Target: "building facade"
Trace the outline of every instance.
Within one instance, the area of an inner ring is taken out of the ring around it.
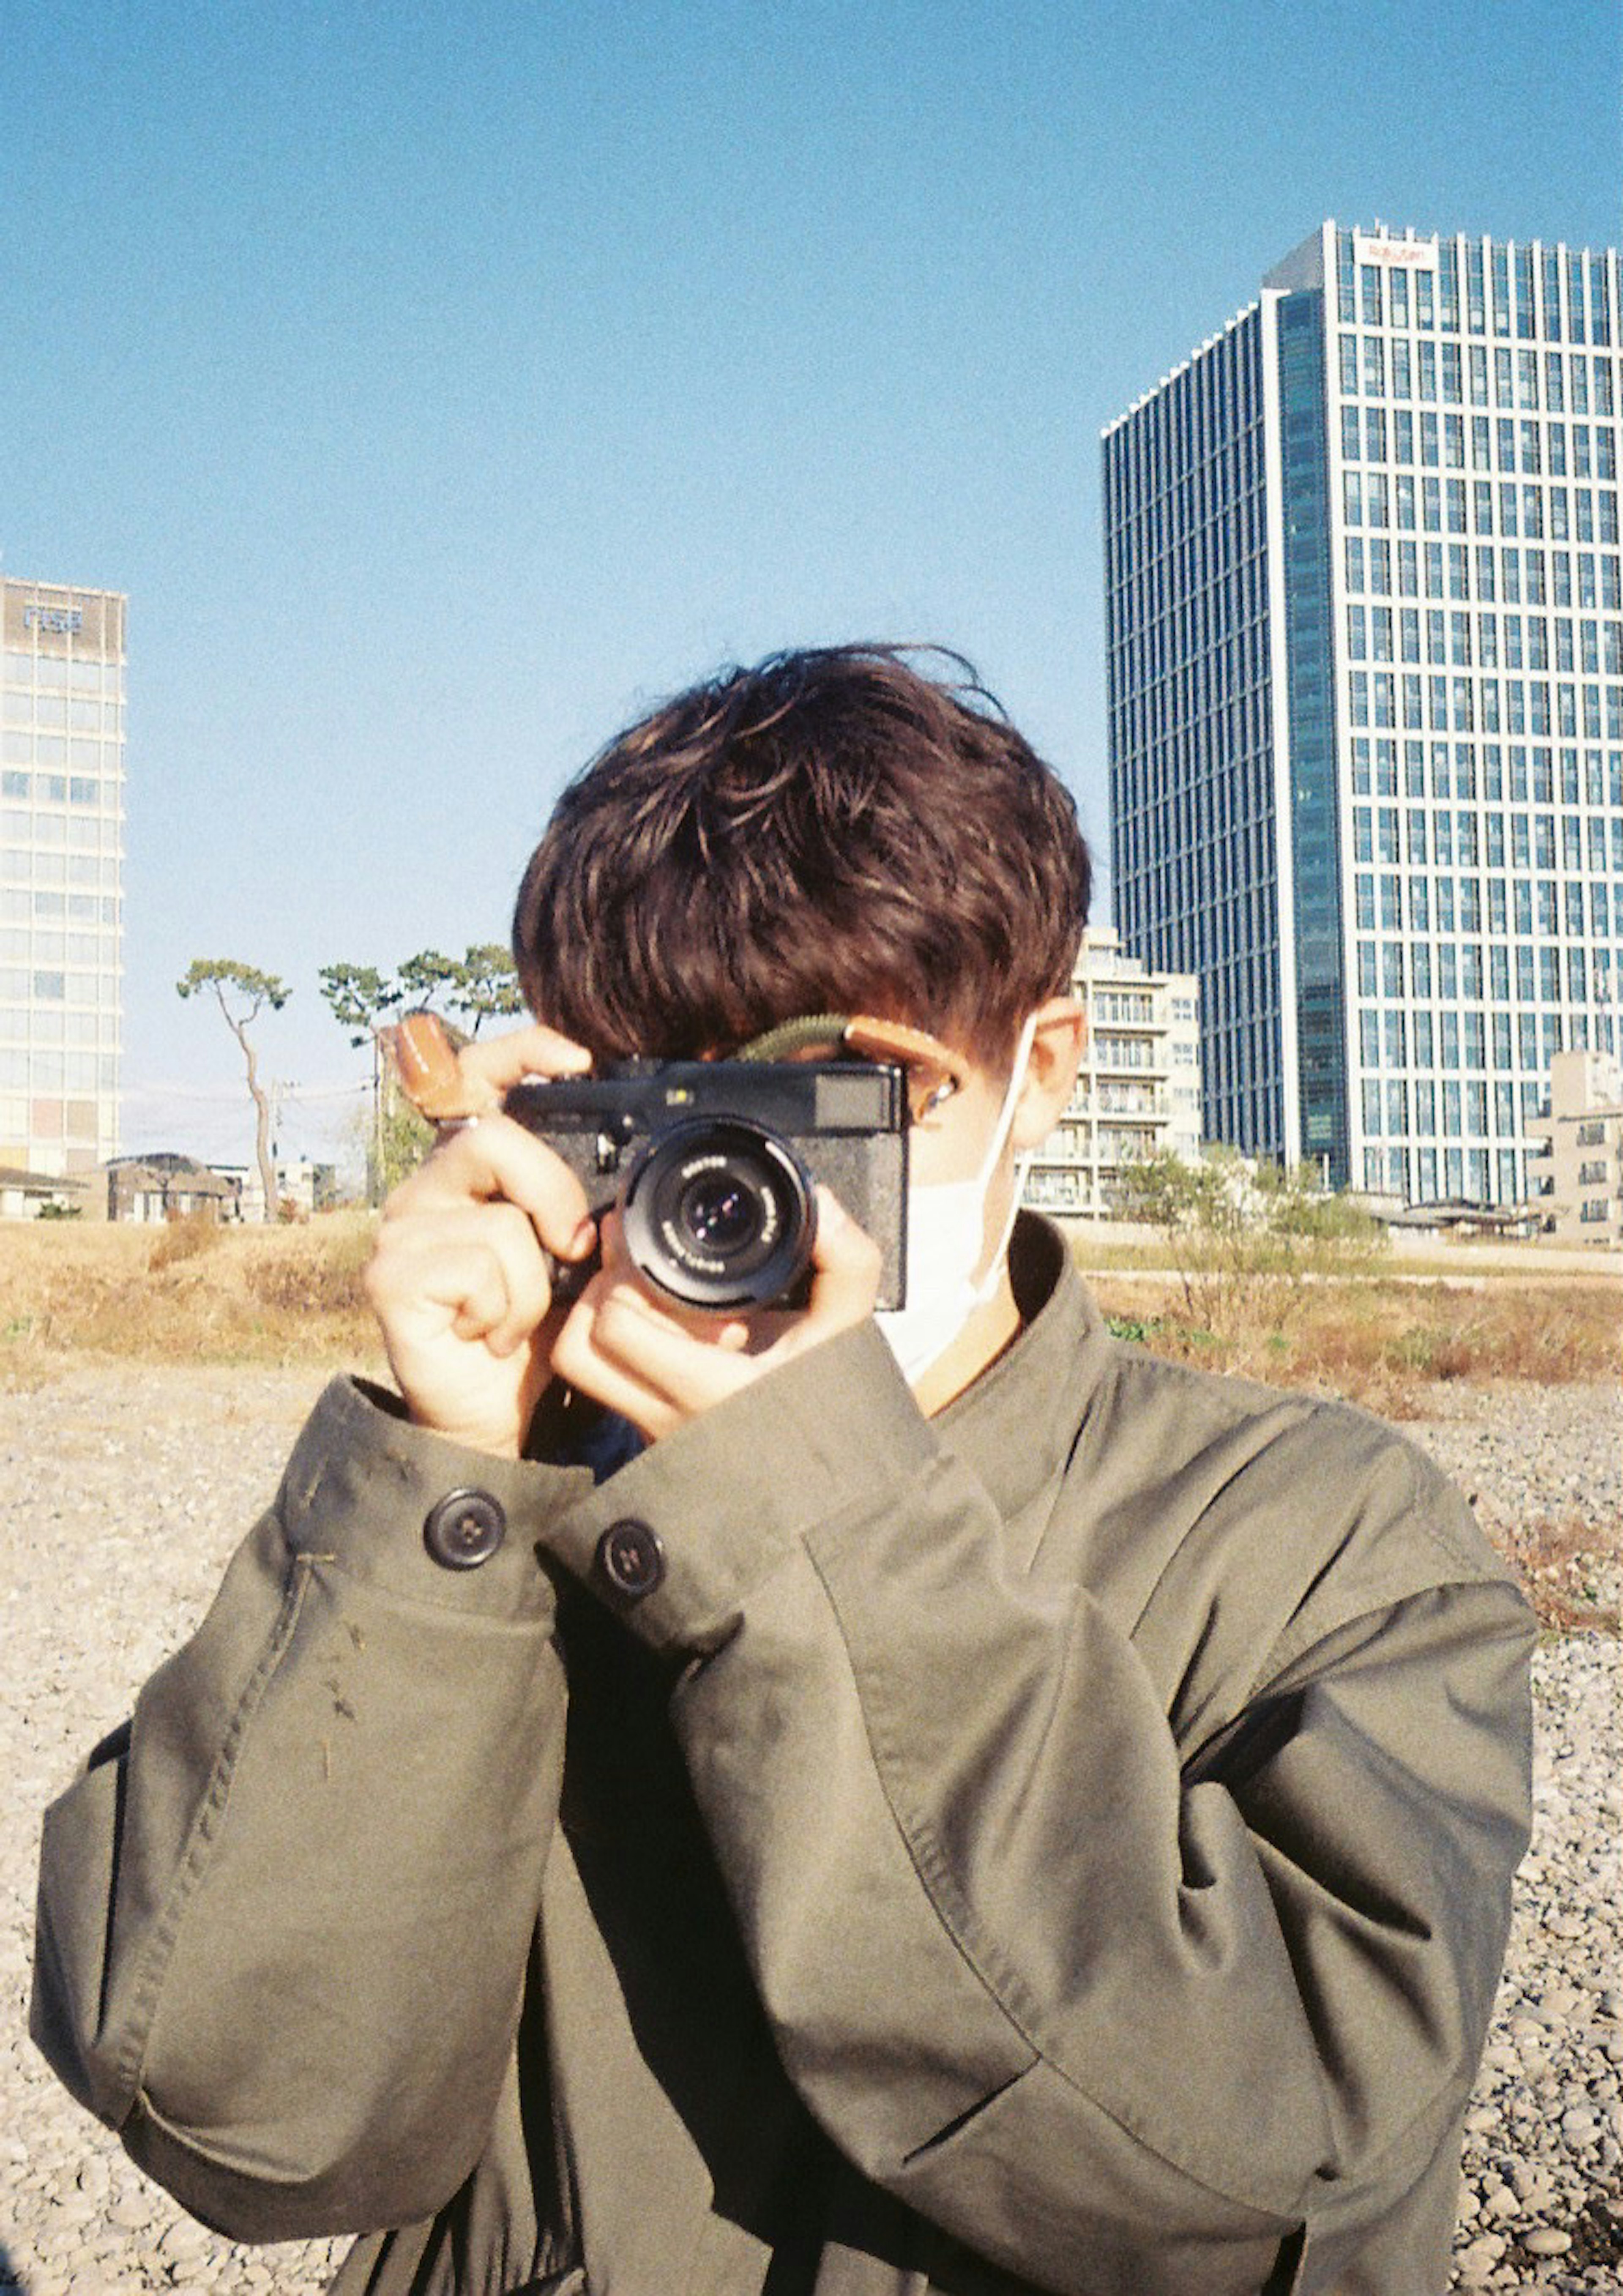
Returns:
[[[335,1165],[302,1157],[275,1160],[275,1168],[281,1218],[302,1219],[334,1207],[340,1200],[339,1171]],[[251,1224],[264,1223],[266,1214],[263,1178],[257,1162],[243,1164],[216,1164],[209,1168],[213,1175],[230,1185],[235,1193],[233,1216]]]
[[[1623,1064],[1605,1052],[1575,1051],[1558,1054],[1552,1066],[1549,1114],[1534,1121],[1533,1192],[1556,1236],[1565,1242],[1623,1247]]]
[[[1124,1167],[1167,1150],[1192,1160],[1199,1153],[1201,1135],[1200,1004],[1198,982],[1190,975],[1152,974],[1140,958],[1124,953],[1114,929],[1088,927],[1085,932],[1072,986],[1086,1016],[1086,1037],[1076,1089],[1063,1119],[1029,1165],[1022,1200],[1032,1208],[1062,1217],[1100,1218],[1113,1212]]]
[[[1264,281],[1258,299],[1103,434],[1114,904],[1124,938],[1153,968],[1197,973],[1203,987],[1204,1134],[1255,1152],[1317,1162],[1332,1181],[1421,1203],[1448,1197],[1504,1205],[1526,1200],[1534,1124],[1559,1052],[1617,1049],[1623,977],[1623,621],[1617,475],[1623,434],[1618,253],[1324,225]]]
[[[181,1153],[166,1152],[117,1158],[94,1177],[84,1207],[88,1218],[137,1224],[165,1224],[198,1217],[222,1224],[242,1218],[241,1182]]]
[[[44,1177],[84,1174],[117,1154],[119,1144],[127,599],[119,594],[8,578],[3,581],[4,652],[0,685],[0,1163]]]

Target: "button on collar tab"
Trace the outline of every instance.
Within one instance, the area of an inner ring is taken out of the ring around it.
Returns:
[[[424,1543],[432,1559],[444,1568],[458,1570],[474,1570],[490,1558],[504,1543],[507,1521],[501,1504],[489,1493],[477,1488],[458,1488],[446,1495],[430,1511],[423,1524]]]
[[[597,1567],[614,1592],[628,1602],[638,1602],[655,1591],[665,1578],[666,1562],[661,1542],[652,1526],[636,1518],[624,1518],[613,1522],[602,1535],[596,1551]]]

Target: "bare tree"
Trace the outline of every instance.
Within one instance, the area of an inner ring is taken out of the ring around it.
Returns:
[[[278,1218],[279,1203],[273,1151],[270,1095],[258,1080],[256,1052],[247,1031],[265,1006],[280,1012],[292,992],[279,978],[233,959],[193,960],[185,976],[176,983],[177,994],[184,999],[211,990],[244,1056],[249,1092],[256,1111],[256,1148],[268,1221]]]

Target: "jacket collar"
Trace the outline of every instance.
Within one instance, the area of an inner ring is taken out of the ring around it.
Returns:
[[[1029,1544],[1022,1527],[1034,1513],[1046,1520],[1046,1500],[1055,1490],[1112,1354],[1113,1343],[1062,1233],[1037,1214],[1021,1213],[1011,1243],[1010,1268],[1022,1328],[1004,1352],[932,1422],[942,1441],[976,1477],[1008,1525],[1016,1551]]]

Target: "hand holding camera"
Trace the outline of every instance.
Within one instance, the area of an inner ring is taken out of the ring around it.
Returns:
[[[414,1015],[389,1047],[405,1090],[442,1128],[439,1146],[389,1199],[365,1282],[396,1382],[414,1419],[475,1447],[516,1457],[549,1370],[550,1341],[563,1312],[553,1303],[550,1267],[590,1258],[598,1240],[580,1185],[568,1168],[500,1114],[502,1094],[522,1075],[578,1073],[589,1066],[589,1055],[547,1029],[531,1028],[454,1054],[439,1028]]]
[[[848,1062],[618,1062],[600,1077],[546,1082],[526,1078],[505,1094],[504,1112],[541,1138],[579,1179],[594,1217],[617,1209],[628,1259],[660,1295],[690,1310],[724,1314],[809,1305],[818,1185],[832,1189],[881,1250],[880,1308],[903,1304],[908,1107],[899,1068]]]
[[[906,1107],[896,1070],[853,1064],[635,1064],[589,1078],[585,1051],[540,1027],[450,1053],[426,1040],[427,1076],[401,1062],[403,1078],[429,1112],[455,1125],[426,1163],[391,1196],[367,1283],[394,1373],[414,1419],[477,1447],[517,1456],[543,1387],[554,1373],[657,1438],[758,1376],[781,1359],[861,1319],[900,1289],[905,1216]]]

